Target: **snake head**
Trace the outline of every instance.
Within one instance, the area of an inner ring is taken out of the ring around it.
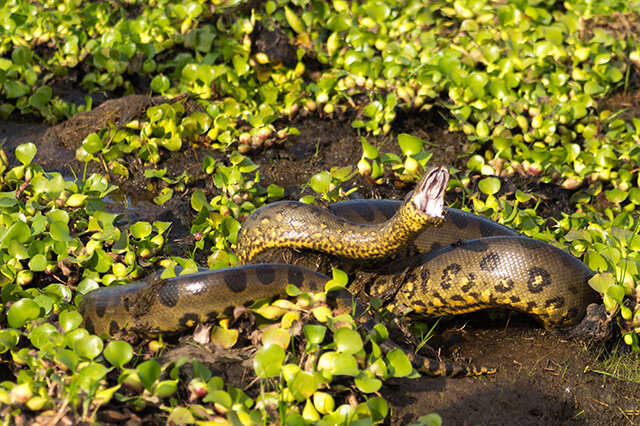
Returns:
[[[418,184],[416,188],[410,196],[413,202],[420,211],[432,217],[443,218],[444,208],[444,196],[449,180],[449,172],[447,166],[436,166],[427,171]]]

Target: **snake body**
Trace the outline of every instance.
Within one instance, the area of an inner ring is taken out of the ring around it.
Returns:
[[[238,237],[238,256],[246,264],[263,251],[279,247],[322,252],[351,259],[391,258],[409,244],[417,255],[390,261],[386,268],[372,275],[368,286],[372,296],[384,295],[389,307],[401,311],[411,310],[422,315],[459,314],[489,307],[506,307],[524,312],[535,317],[547,328],[575,324],[582,318],[595,295],[586,282],[594,273],[576,258],[548,244],[527,238],[508,228],[478,216],[452,209],[444,209],[445,222],[438,228],[426,229],[441,223],[442,197],[448,179],[445,168],[429,170],[413,195],[403,203],[381,200],[338,203],[325,210],[300,203],[274,203],[259,209],[246,220]],[[298,266],[279,264],[257,264],[177,277],[165,280],[155,278],[126,285],[99,289],[85,295],[80,307],[87,328],[98,334],[114,334],[123,330],[148,335],[180,331],[190,326],[230,314],[233,306],[246,305],[259,298],[285,295],[286,284],[292,284],[311,292],[322,290],[328,277]],[[424,360],[423,371],[449,375],[478,373],[473,367],[457,368],[430,360]]]

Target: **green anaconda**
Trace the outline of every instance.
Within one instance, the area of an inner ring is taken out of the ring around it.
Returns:
[[[299,203],[284,202],[271,204],[258,209],[245,223],[238,239],[238,254],[246,263],[262,250],[283,245],[295,249],[308,249],[353,258],[392,256],[409,244],[421,254],[397,260],[374,277],[370,287],[374,295],[392,288],[393,293],[388,305],[399,310],[409,309],[427,315],[456,314],[493,306],[501,306],[523,311],[537,318],[548,327],[574,324],[581,319],[594,295],[585,281],[593,274],[582,262],[550,245],[523,237],[508,228],[477,216],[451,209],[445,210],[446,222],[437,228],[425,230],[440,222],[443,193],[449,178],[445,168],[435,168],[426,173],[412,196],[403,203],[383,201],[338,203],[326,211]],[[100,289],[85,295],[81,307],[87,328],[99,334],[114,334],[122,330],[143,334],[176,332],[190,326],[229,314],[231,307],[248,304],[265,296],[284,296],[286,284],[293,284],[308,292],[321,289],[328,278],[308,269],[290,265],[267,264],[244,266],[163,280],[153,279],[121,286]],[[420,370],[429,374],[459,375],[478,373],[473,367],[457,368],[430,360],[413,361]],[[275,234],[280,227],[286,229],[285,236]],[[287,216],[293,204],[294,220]],[[370,244],[388,247],[385,251]],[[418,227],[404,222],[421,223]]]

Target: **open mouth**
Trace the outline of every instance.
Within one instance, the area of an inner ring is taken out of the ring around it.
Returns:
[[[448,169],[444,166],[438,166],[430,169],[420,183],[414,194],[413,201],[420,211],[430,216],[441,218],[443,217],[444,201],[444,194],[446,190],[449,179],[449,174]]]

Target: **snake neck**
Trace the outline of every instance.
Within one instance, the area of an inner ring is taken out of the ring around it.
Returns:
[[[244,223],[238,235],[237,253],[240,263],[249,263],[252,258],[268,249],[283,248],[310,250],[347,259],[358,260],[377,260],[390,257],[405,247],[427,228],[441,224],[443,219],[443,199],[449,177],[447,167],[440,166],[430,169],[420,181],[414,191],[390,220],[380,224],[366,224],[356,223],[336,216],[321,208],[296,202],[282,202],[264,206],[254,212]]]
[[[320,208],[293,202],[286,202],[270,205],[253,218],[247,220],[238,237],[239,243],[237,249],[239,261],[244,264],[249,263],[257,255],[269,249],[278,248],[287,248],[314,251],[349,259],[360,260],[373,260],[391,257],[409,244],[428,227],[437,226],[443,222],[442,218],[425,214],[419,210],[413,202],[407,201],[389,221],[379,224],[360,224],[337,217]],[[287,212],[288,220],[276,220]],[[303,215],[295,215],[296,210],[304,211]]]

